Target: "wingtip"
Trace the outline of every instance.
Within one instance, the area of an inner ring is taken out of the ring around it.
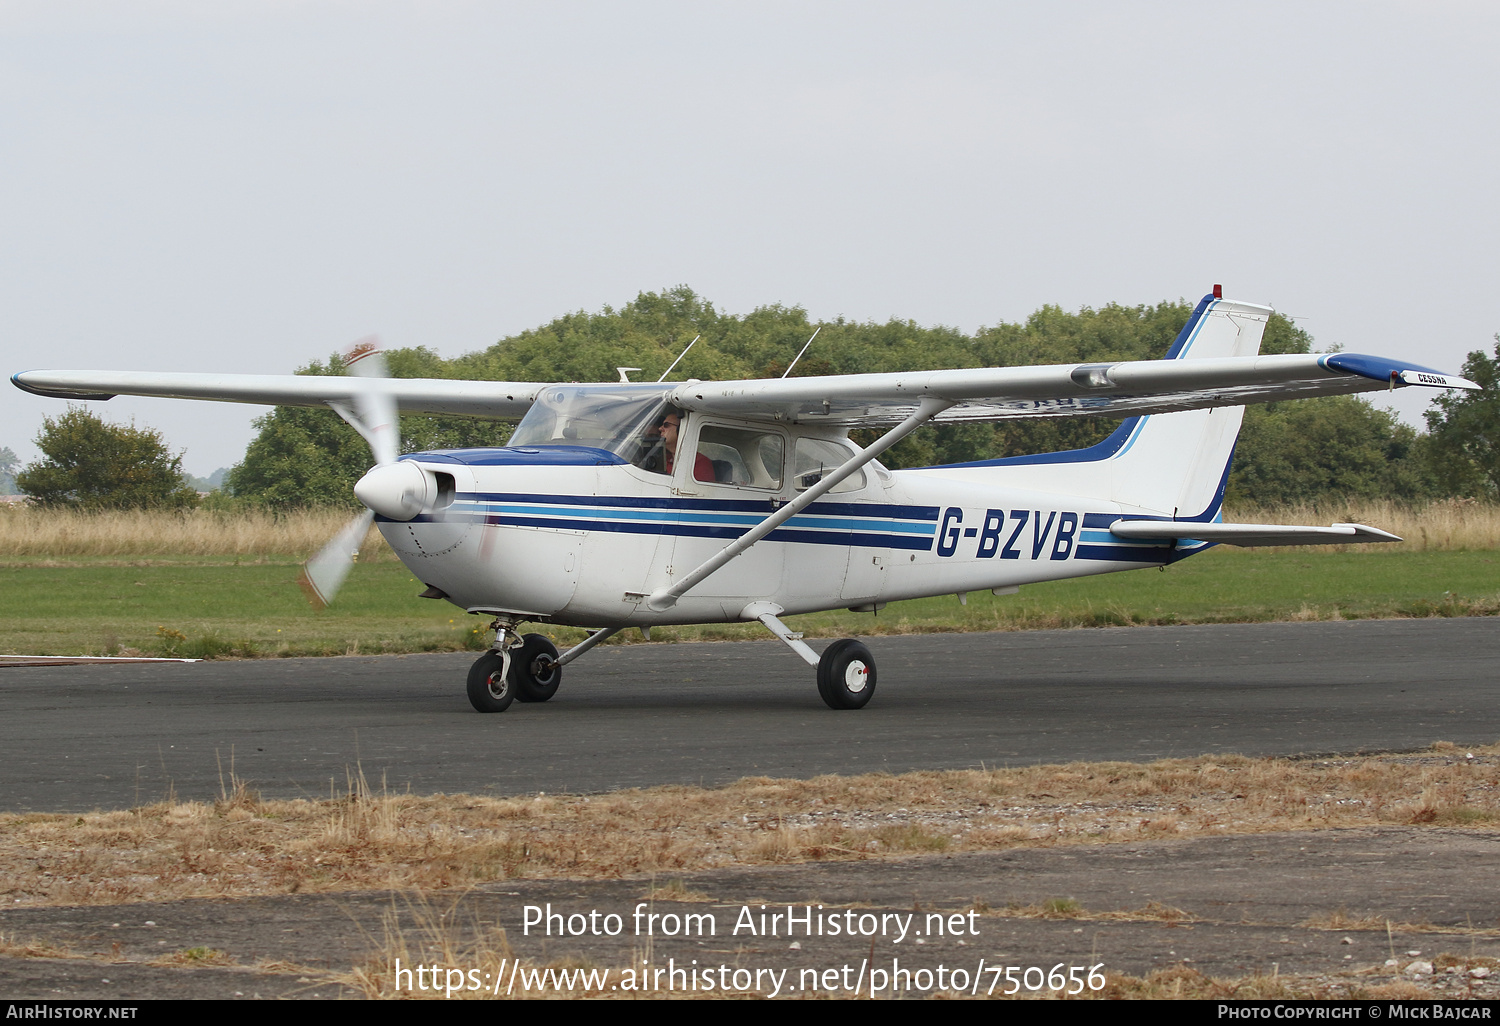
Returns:
[[[77,400],[106,401],[114,398],[117,393],[94,392],[61,388],[50,388],[25,381],[26,375],[35,374],[45,375],[49,372],[32,370],[14,373],[10,378],[13,385],[21,390],[38,396],[68,400]]]

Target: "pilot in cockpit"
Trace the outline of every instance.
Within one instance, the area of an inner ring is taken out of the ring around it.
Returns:
[[[681,425],[685,414],[675,407],[668,407],[658,419],[645,440],[646,454],[639,464],[644,470],[669,475],[674,473]],[[694,478],[699,481],[714,482],[716,478],[712,462],[699,452],[694,459]]]

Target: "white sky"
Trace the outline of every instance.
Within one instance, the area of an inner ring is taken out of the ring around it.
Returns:
[[[1055,303],[1067,308],[1197,297],[1221,281],[1227,296],[1277,305],[1327,346],[1399,357],[1453,372],[1500,329],[1500,6],[1490,2],[1214,3],[755,3],[237,2],[0,2],[0,369],[89,368],[285,372],[375,331],[391,346],[424,345],[453,356],[572,310],[625,304],[639,292],[686,283],[729,313],[775,302],[804,305],[813,317],[900,318],[972,329]],[[158,427],[198,475],[240,459],[258,407],[119,399],[95,407],[108,418]],[[0,440],[29,460],[42,417],[65,406],[6,388]],[[1401,413],[1418,423],[1424,402],[1401,394]]]

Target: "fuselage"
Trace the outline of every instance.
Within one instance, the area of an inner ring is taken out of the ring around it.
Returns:
[[[1109,525],[1120,517],[1161,514],[1105,500],[1006,487],[1002,468],[980,481],[945,475],[943,468],[890,471],[873,463],[690,590],[671,609],[652,611],[646,597],[691,571],[798,494],[808,477],[790,473],[737,483],[699,480],[691,461],[680,461],[671,475],[645,469],[606,450],[588,446],[553,445],[423,453],[403,457],[435,475],[452,476],[447,504],[404,522],[380,518],[381,533],[416,576],[465,610],[586,627],[741,621],[750,602],[773,601],[789,614],[844,607],[869,608],[894,600],[990,589],[1153,566],[1180,559],[1201,545],[1124,540],[1109,533]],[[801,438],[855,452],[842,434],[801,434],[791,426],[769,441],[785,453],[802,452]],[[762,447],[769,432],[757,427]]]

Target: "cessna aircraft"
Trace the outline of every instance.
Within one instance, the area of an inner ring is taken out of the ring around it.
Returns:
[[[870,612],[896,600],[985,589],[1008,594],[1024,584],[1170,564],[1219,543],[1247,546],[1399,541],[1395,536],[1365,525],[1298,526],[1223,523],[1221,505],[1244,404],[1413,386],[1478,389],[1468,380],[1397,361],[1352,353],[1257,356],[1270,308],[1223,299],[1218,285],[1197,307],[1163,360],[709,382],[629,383],[572,384],[388,378],[372,344],[350,351],[347,377],[28,371],[11,379],[27,392],[64,399],[107,399],[119,394],[333,408],[369,441],[376,464],[354,487],[366,511],[305,565],[304,586],[319,605],[333,600],[372,521],[433,597],[493,618],[494,646],[473,665],[467,679],[469,701],[480,712],[502,712],[514,701],[545,702],[557,692],[563,667],[620,629],[675,624],[758,621],[815,669],[819,694],[832,709],[863,708],[876,688],[876,663],[864,643],[844,638],[817,655],[780,617],[841,607]],[[1086,449],[891,472],[876,457],[921,425],[1012,417],[1123,417],[1113,434]],[[398,412],[521,420],[505,447],[399,454]],[[587,638],[561,654],[543,635],[518,633],[523,621],[592,628]],[[849,439],[851,428],[887,428],[863,449]]]

